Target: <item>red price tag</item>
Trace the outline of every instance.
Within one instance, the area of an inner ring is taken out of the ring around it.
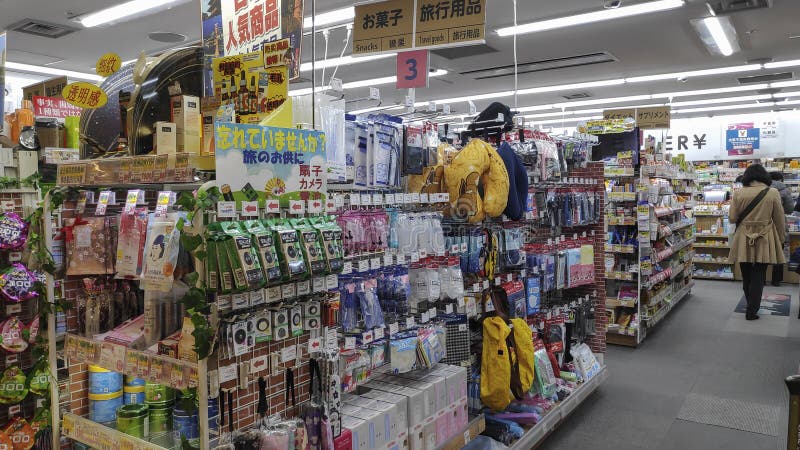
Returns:
[[[411,51],[398,53],[396,62],[397,68],[397,77],[396,88],[398,89],[428,87],[429,61],[429,54],[428,50],[415,50]]]

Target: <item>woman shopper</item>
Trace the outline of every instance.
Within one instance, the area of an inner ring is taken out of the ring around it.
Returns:
[[[743,187],[734,193],[730,204],[729,219],[736,227],[729,258],[732,263],[739,263],[743,278],[743,288],[747,302],[746,320],[757,320],[766,277],[767,265],[785,263],[783,244],[785,237],[785,218],[780,195],[776,189],[770,187],[772,181],[768,172],[759,164],[752,164],[745,170],[742,181]]]

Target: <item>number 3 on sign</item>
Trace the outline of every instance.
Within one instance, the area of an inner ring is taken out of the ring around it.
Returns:
[[[428,86],[429,60],[429,54],[428,50],[413,50],[415,51],[402,52],[397,54],[397,79],[396,88],[401,89],[420,88]]]

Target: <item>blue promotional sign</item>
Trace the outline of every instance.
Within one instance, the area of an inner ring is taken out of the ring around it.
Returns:
[[[726,147],[729,156],[742,155],[752,155],[754,150],[760,148],[760,128],[748,128],[744,129],[735,129],[726,131]]]

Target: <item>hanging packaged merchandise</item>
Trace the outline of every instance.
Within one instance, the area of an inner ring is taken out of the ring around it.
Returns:
[[[46,359],[41,359],[33,366],[26,381],[29,387],[30,392],[37,395],[42,396],[48,395],[48,393],[50,382],[50,376],[49,365]]]
[[[28,342],[24,336],[25,325],[15,316],[11,316],[0,324],[0,336],[3,338],[0,341],[0,347],[11,353],[20,353],[24,351],[28,348]]]
[[[541,279],[538,273],[538,269],[535,271],[537,274],[526,279],[526,299],[527,315],[532,315],[537,313],[540,311],[541,301]]]
[[[346,148],[350,145],[346,144],[345,119],[345,100],[338,100],[325,103],[319,106],[319,114],[321,129],[324,133],[327,144],[326,158],[328,170],[328,180],[336,182],[346,182],[346,158],[347,160]]]
[[[18,366],[10,366],[3,373],[2,379],[0,379],[0,403],[5,404],[15,404],[21,402],[28,394],[29,390],[27,384],[27,377]]]
[[[28,223],[26,222],[16,214],[12,212],[0,213],[0,249],[7,250],[15,250],[24,248],[27,240],[28,228]]]
[[[399,332],[390,338],[389,345],[390,351],[389,356],[391,372],[395,374],[411,372],[417,368],[417,343],[418,339],[416,331]]]
[[[511,333],[511,329],[503,318],[494,316],[485,318],[483,322],[483,338],[481,364],[480,389],[480,398],[484,405],[493,410],[504,410],[513,399],[510,388],[511,382],[511,355],[506,340]]]
[[[514,341],[514,356],[518,367],[520,386],[523,392],[527,392],[531,389],[534,380],[535,372],[534,350],[532,332],[524,318],[510,319]]]
[[[377,282],[375,278],[365,278],[356,282],[355,289],[355,295],[359,305],[359,308],[365,329],[381,328],[385,327],[385,323],[382,310],[376,294]]]
[[[16,303],[36,298],[39,296],[38,292],[34,289],[36,281],[35,275],[31,272],[23,265],[19,263],[14,263],[0,274],[0,292],[6,301]]]
[[[343,265],[342,231],[335,221],[335,218],[331,216],[323,217],[311,219],[314,226],[318,232],[321,240],[326,266],[327,273],[337,273],[341,272]]]
[[[272,232],[277,245],[278,254],[282,273],[286,275],[284,281],[302,279],[308,277],[308,271],[303,252],[300,247],[300,238],[298,232],[288,224],[287,220],[281,219],[268,219],[265,224]]]
[[[133,214],[121,214],[119,220],[119,229],[117,241],[117,251],[116,262],[117,278],[139,279],[142,273],[143,259],[148,219],[147,208],[136,208]]]
[[[115,272],[111,243],[108,238],[111,234],[110,219],[105,217],[88,217],[75,219],[66,219],[64,228],[68,262],[67,269],[67,275],[73,276],[78,275],[90,275],[111,274]]]
[[[427,299],[429,306],[439,300],[441,295],[441,281],[439,275],[439,264],[434,257],[429,257],[423,268],[428,277],[428,288]]]
[[[308,270],[311,276],[318,276],[327,273],[327,266],[322,246],[321,237],[316,230],[306,218],[292,220],[292,224],[297,231],[300,237],[300,244],[306,260]]]
[[[156,218],[154,213],[149,216],[147,239],[144,254],[144,262],[142,276],[142,288],[154,290],[161,292],[167,292],[171,290],[174,279],[174,274],[177,263],[180,247],[180,232],[176,225],[179,218],[186,214],[171,213],[164,217]]]
[[[423,147],[424,131],[421,127],[411,126],[407,126],[406,133],[404,155],[403,175],[423,175],[423,171],[425,164],[425,150]]]
[[[367,187],[368,183],[367,162],[367,148],[369,137],[368,126],[361,123],[356,123],[355,128],[355,140],[356,142],[354,154],[354,186]]]
[[[27,339],[28,343],[33,344],[37,343],[37,338],[39,334],[40,328],[40,321],[38,313],[27,327],[28,332]]]
[[[13,443],[13,449],[16,450],[31,450],[36,443],[35,431],[25,419],[19,416],[16,416],[9,421],[3,431]],[[12,447],[7,447],[11,449]]]
[[[522,282],[518,281],[513,281],[501,284],[502,291],[505,295],[510,317],[521,318],[523,319],[527,317],[527,305],[524,286]]]
[[[101,281],[91,278],[83,278],[82,283],[83,291],[77,302],[78,306],[77,311],[79,330],[84,336],[93,338],[95,335],[106,332],[113,328],[113,301],[111,297],[108,293],[105,285]]]
[[[251,235],[243,229],[243,224],[236,222],[220,222],[223,232],[231,236],[236,250],[237,261],[243,272],[248,290],[257,290],[265,286],[264,272],[261,265],[257,250],[254,246],[253,239]]]
[[[546,348],[548,352],[555,353],[563,352],[564,348],[565,332],[564,316],[559,315],[548,319],[545,323],[544,337],[546,344]]]
[[[265,275],[267,285],[271,285],[279,282],[282,278],[281,269],[273,235],[259,220],[250,220],[243,222],[244,229],[252,235],[253,242],[256,247],[258,256]]]
[[[355,168],[355,156],[358,146],[358,137],[356,131],[357,126],[355,121],[356,117],[353,115],[345,114],[344,135],[345,144],[343,147],[345,154],[345,175],[346,181],[351,182],[354,180]]]
[[[523,250],[524,240],[524,229],[507,227],[503,229],[502,236],[502,253],[503,265],[507,268],[519,268],[525,264],[525,254]]]
[[[542,347],[534,351],[535,367],[535,390],[545,398],[551,398],[555,390],[557,380],[553,371],[553,367],[545,349]]]
[[[216,233],[206,233],[206,251],[207,255],[205,267],[206,273],[206,287],[209,292],[221,292],[220,269],[218,261],[217,246]]]
[[[445,180],[451,204],[451,216],[460,220],[468,220],[471,224],[483,221],[485,216],[498,217],[502,214],[507,205],[509,189],[509,177],[505,166],[499,154],[491,145],[479,139],[473,139],[454,158],[451,164],[445,168]],[[479,193],[479,181],[483,186],[483,197]]]
[[[444,335],[444,330],[438,332],[436,327],[429,328],[423,328],[418,331],[418,357],[421,367],[428,369],[443,359],[445,355],[445,349],[438,336]]]

